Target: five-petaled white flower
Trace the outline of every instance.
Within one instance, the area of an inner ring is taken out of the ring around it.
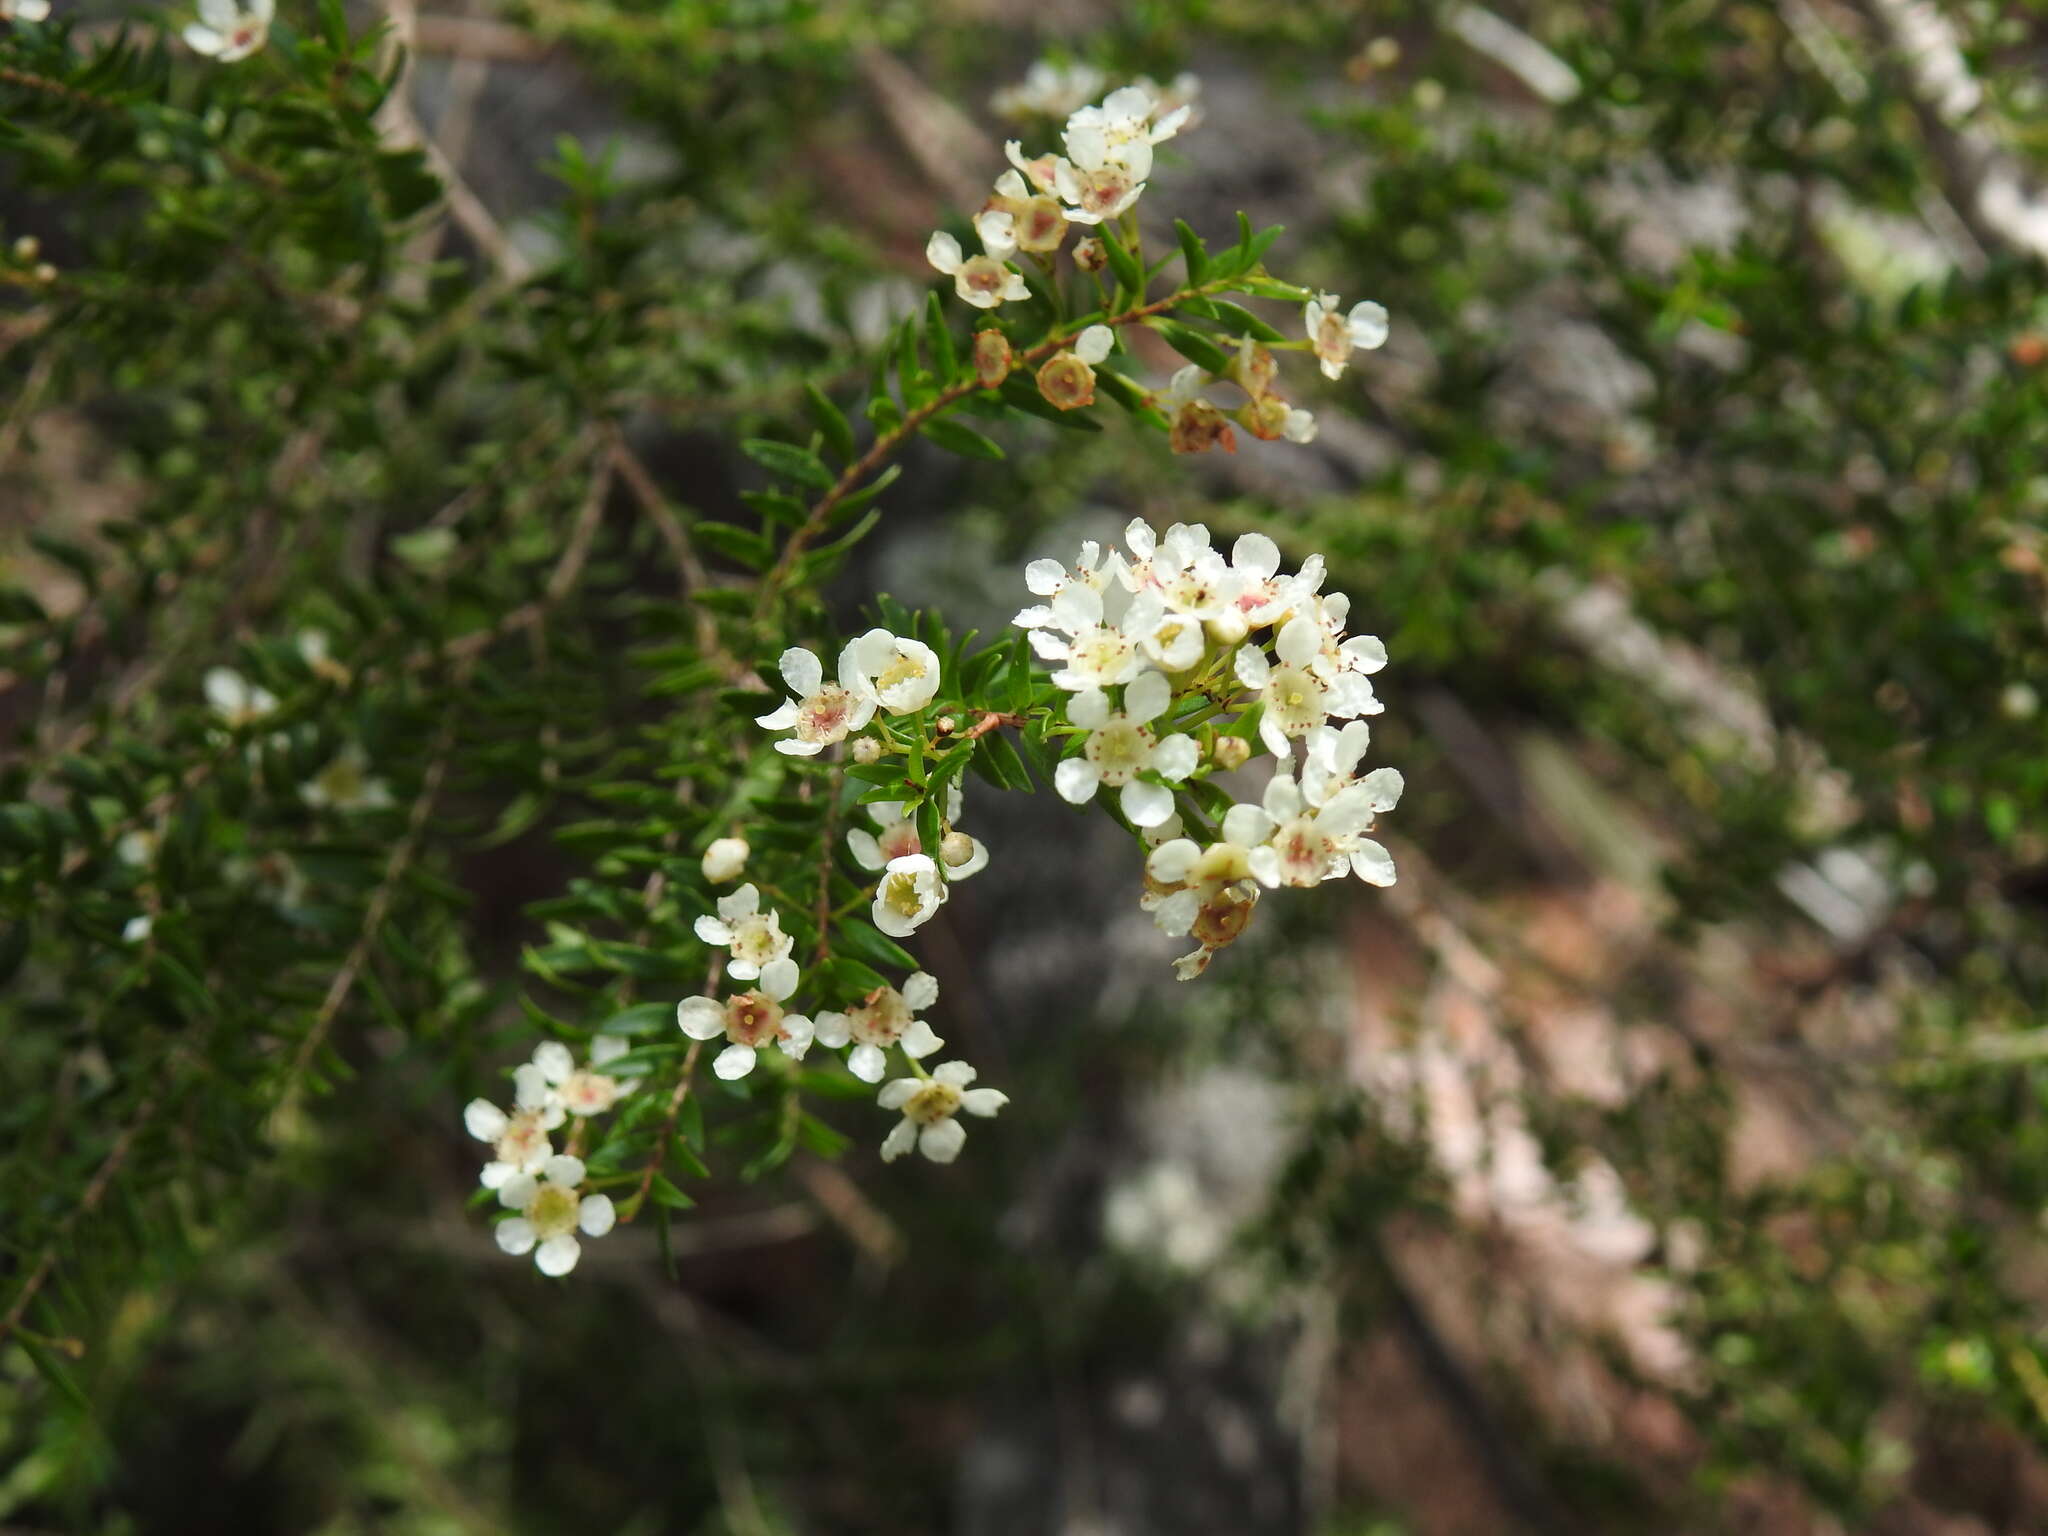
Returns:
[[[1117,582],[1100,591],[1079,581],[1063,584],[1048,603],[1020,610],[1013,622],[1029,630],[1032,649],[1044,660],[1065,662],[1050,678],[1056,686],[1071,691],[1118,686],[1133,680],[1144,667],[1139,644],[1154,634],[1166,610],[1156,591],[1131,592]]]
[[[482,1098],[473,1099],[464,1110],[464,1124],[473,1138],[493,1144],[493,1157],[481,1170],[480,1181],[485,1188],[500,1188],[513,1175],[538,1172],[554,1152],[547,1133],[562,1123],[566,1113],[537,1063],[526,1063],[515,1071],[515,1105],[510,1113]]]
[[[1029,297],[1029,290],[1022,276],[995,256],[987,253],[968,258],[953,235],[940,231],[932,234],[926,248],[927,261],[938,271],[954,278],[956,293],[960,299],[978,308],[993,308],[1005,301],[1023,300]]]
[[[1083,62],[1061,64],[1042,59],[1033,63],[1020,83],[997,90],[990,98],[990,106],[998,115],[1014,119],[1038,115],[1060,119],[1091,102],[1107,82],[1102,70]]]
[[[1174,814],[1172,789],[1139,777],[1149,771],[1172,782],[1181,782],[1200,765],[1199,745],[1185,733],[1159,738],[1153,725],[1172,705],[1172,687],[1162,673],[1147,671],[1125,687],[1122,710],[1113,709],[1104,691],[1090,688],[1075,694],[1068,704],[1069,720],[1089,731],[1081,754],[1058,763],[1054,782],[1061,797],[1078,806],[1092,800],[1100,784],[1120,789],[1120,804],[1126,818],[1139,828],[1160,825]]]
[[[851,642],[855,669],[863,693],[874,698],[883,710],[894,716],[919,710],[935,696],[941,682],[941,664],[934,650],[916,639],[896,636],[884,628],[873,628]]]
[[[850,643],[840,651],[837,683],[825,683],[822,662],[811,651],[794,647],[785,650],[778,661],[781,675],[794,696],[769,715],[757,717],[756,724],[770,730],[794,729],[793,738],[776,742],[776,750],[792,756],[812,756],[865,726],[873,716],[878,702],[859,674],[855,644]]]
[[[228,63],[247,57],[263,46],[274,14],[274,0],[251,0],[247,10],[240,9],[235,0],[197,0],[198,21],[186,27],[182,35],[186,45],[196,52]]]
[[[924,852],[914,819],[903,803],[886,801],[867,804],[866,809],[878,828],[872,833],[861,827],[849,828],[845,838],[849,849],[862,868],[875,873],[883,872],[892,860]],[[969,856],[956,866],[941,861],[944,877],[949,881],[963,880],[980,872],[989,862],[988,848],[978,840],[968,836]],[[956,828],[964,807],[964,791],[957,776],[947,782],[944,823]]]
[[[737,980],[751,980],[765,975],[769,967],[779,963],[788,963],[794,940],[780,928],[779,915],[771,908],[763,913],[757,888],[750,882],[718,900],[716,916],[698,916],[693,927],[698,938],[708,945],[727,947],[730,952],[729,974]]]
[[[1368,883],[1384,885],[1393,883],[1393,862],[1380,845],[1363,836],[1379,810],[1390,809],[1399,799],[1399,775],[1384,769],[1391,779],[1345,784],[1319,806],[1310,803],[1289,773],[1276,771],[1265,792],[1248,860],[1252,873],[1264,886],[1313,886],[1355,868]]]
[[[938,998],[938,982],[926,972],[916,972],[905,981],[901,990],[886,986],[873,990],[862,1002],[846,1012],[820,1012],[815,1021],[817,1042],[832,1048],[854,1043],[846,1064],[854,1076],[870,1083],[880,1082],[886,1068],[886,1048],[897,1044],[909,1058],[922,1058],[940,1049],[944,1043],[924,1020],[913,1016],[931,1007]]]
[[[895,938],[907,937],[931,917],[949,896],[948,884],[937,862],[929,855],[918,853],[891,858],[877,887],[870,914],[877,929]]]
[[[204,694],[215,715],[232,728],[246,726],[272,713],[278,707],[278,699],[267,690],[251,683],[239,673],[227,667],[213,667],[203,677]]]
[[[611,1231],[616,1217],[611,1199],[602,1193],[579,1196],[578,1190],[586,1174],[584,1162],[575,1156],[559,1155],[546,1159],[539,1178],[528,1172],[515,1173],[498,1187],[501,1204],[520,1213],[497,1224],[495,1236],[501,1250],[514,1255],[534,1253],[537,1269],[553,1278],[568,1274],[575,1267],[581,1254],[575,1231],[595,1238]]]
[[[1033,190],[1017,170],[1004,171],[995,184],[991,197],[972,222],[989,256],[1004,261],[1019,249],[1038,254],[1054,251],[1064,242],[1069,221],[1056,198]]]
[[[48,17],[50,8],[48,0],[0,0],[0,20],[40,22]]]
[[[1348,316],[1340,313],[1338,295],[1323,292],[1304,305],[1304,327],[1324,375],[1332,380],[1342,377],[1353,349],[1373,350],[1385,343],[1389,333],[1388,313],[1380,303],[1364,300],[1353,306]]]
[[[588,1064],[579,1068],[570,1049],[558,1042],[543,1042],[534,1052],[532,1063],[546,1083],[549,1102],[576,1116],[586,1117],[611,1111],[619,1099],[638,1085],[638,1078],[618,1078],[597,1070],[629,1051],[628,1042],[616,1036],[599,1035],[591,1041]]]
[[[928,1078],[899,1078],[884,1085],[876,1099],[882,1109],[902,1111],[903,1119],[892,1129],[882,1144],[881,1155],[886,1163],[915,1148],[936,1163],[952,1163],[964,1145],[967,1135],[955,1116],[961,1111],[983,1117],[994,1116],[1009,1100],[999,1090],[968,1088],[977,1075],[973,1066],[958,1060],[940,1064]]]
[[[369,757],[359,744],[350,742],[318,774],[301,786],[300,796],[309,806],[342,812],[389,808],[394,802],[384,779],[369,776]]]
[[[1257,693],[1263,709],[1258,728],[1262,742],[1276,757],[1290,756],[1289,742],[1326,723],[1329,713],[1324,684],[1309,666],[1319,653],[1319,632],[1314,621],[1297,615],[1282,626],[1274,642],[1279,664],[1270,663],[1258,644],[1241,646],[1234,659],[1234,672],[1241,685]]]
[[[732,1080],[747,1076],[755,1067],[759,1051],[774,1043],[792,1060],[802,1060],[814,1039],[814,1026],[806,1015],[786,1013],[781,1005],[794,992],[799,974],[793,961],[775,961],[762,972],[760,988],[737,994],[723,1002],[702,996],[686,999],[677,1006],[679,1028],[693,1040],[710,1040],[723,1035],[730,1043],[713,1062],[713,1072],[722,1079]]]

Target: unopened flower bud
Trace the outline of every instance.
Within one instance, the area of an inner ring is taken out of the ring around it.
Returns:
[[[992,389],[1000,386],[1011,370],[1012,362],[1011,347],[1001,332],[993,329],[985,329],[976,333],[973,345],[973,364],[976,377],[982,387]]]
[[[23,235],[13,243],[12,254],[16,260],[25,264],[34,262],[40,254],[40,242],[34,235]]]
[[[945,836],[940,845],[941,860],[950,868],[956,868],[969,862],[974,856],[974,841],[964,833],[953,831]]]
[[[727,837],[714,840],[705,851],[702,861],[702,871],[706,879],[713,884],[722,884],[737,879],[744,870],[750,851],[749,845],[741,838]]]
[[[1103,241],[1098,237],[1090,237],[1077,242],[1073,252],[1073,258],[1077,267],[1084,271],[1092,272],[1102,270],[1107,264],[1107,256]]]
[[[851,749],[852,758],[857,764],[869,765],[878,761],[882,755],[882,744],[874,737],[863,736],[854,740]]]
[[[941,715],[935,722],[935,729],[940,734],[950,734],[958,728],[958,723],[955,717],[948,715]]]
[[[1212,756],[1218,766],[1227,771],[1243,766],[1250,756],[1250,745],[1244,738],[1236,736],[1221,736],[1213,743]]]

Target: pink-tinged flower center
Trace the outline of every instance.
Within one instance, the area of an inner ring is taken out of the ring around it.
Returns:
[[[827,684],[801,702],[795,728],[797,739],[810,744],[829,744],[843,739],[847,732],[854,702],[851,693],[836,684]]]
[[[728,1001],[726,1008],[726,1029],[728,1038],[732,1043],[757,1047],[775,1038],[780,1030],[783,1010],[776,1001],[757,991],[751,991],[737,995]]]
[[[1349,358],[1352,347],[1350,329],[1347,321],[1336,310],[1325,313],[1319,324],[1313,342],[1313,349],[1319,357],[1338,363]]]
[[[923,852],[921,842],[913,823],[904,820],[880,832],[877,842],[885,862]]]
[[[1026,202],[1014,225],[1016,240],[1021,249],[1038,252],[1057,249],[1066,235],[1068,224],[1058,203],[1051,198],[1040,196]]]
[[[999,296],[1007,286],[1008,270],[989,256],[984,255],[972,258],[965,262],[957,275],[958,282],[967,289],[984,295]]]
[[[612,1107],[618,1096],[618,1084],[610,1076],[585,1070],[577,1070],[565,1081],[560,1090],[563,1103],[574,1113],[585,1116],[605,1112]]]
[[[1319,883],[1333,851],[1329,840],[1317,831],[1313,822],[1304,817],[1284,824],[1273,837],[1272,844],[1280,858],[1282,879],[1288,884],[1296,886],[1312,886]]]
[[[523,1111],[512,1116],[505,1132],[494,1145],[496,1160],[516,1167],[524,1167],[545,1156],[546,1136],[537,1111]]]
[[[913,1019],[907,1003],[896,989],[884,987],[874,991],[848,1014],[849,1033],[856,1042],[885,1048],[896,1043]]]
[[[1089,405],[1094,397],[1095,372],[1086,362],[1070,351],[1059,352],[1041,368],[1037,376],[1038,389],[1047,401],[1062,410],[1070,410]]]

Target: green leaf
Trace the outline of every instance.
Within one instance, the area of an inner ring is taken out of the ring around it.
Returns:
[[[1141,300],[1145,290],[1145,278],[1137,260],[1122,244],[1114,230],[1106,224],[1098,226],[1110,267],[1120,286],[1136,300]]]
[[[844,413],[830,400],[816,384],[808,380],[804,382],[805,401],[812,419],[822,434],[827,445],[842,459],[850,462],[856,455],[855,440],[851,425]]]
[[[1210,337],[1185,325],[1165,319],[1154,319],[1146,323],[1155,330],[1180,354],[1212,374],[1226,375],[1231,365],[1231,357]]]
[[[854,918],[841,918],[836,925],[841,947],[845,953],[876,966],[885,966],[913,971],[919,968],[915,957],[894,940],[882,934],[870,924]]]
[[[744,440],[741,445],[743,452],[757,463],[782,477],[823,490],[830,489],[835,481],[834,475],[814,453],[796,446],[771,440],[755,438]]]
[[[936,371],[943,381],[951,382],[958,371],[958,359],[955,345],[938,291],[933,289],[928,295],[925,326],[926,342],[933,358]]]
[[[598,1026],[597,1033],[609,1035],[630,1036],[652,1034],[675,1028],[676,1008],[671,1002],[642,1002],[628,1007],[614,1014]]]
[[[985,460],[1000,461],[1005,457],[1002,448],[991,440],[955,421],[940,417],[926,422],[922,429],[923,433],[942,448],[965,457]]]
[[[1210,261],[1205,245],[1186,222],[1177,218],[1174,225],[1189,284],[1194,285],[1199,284],[1207,277],[1210,267]]]

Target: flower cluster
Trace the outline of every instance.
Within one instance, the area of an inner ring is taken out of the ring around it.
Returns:
[[[822,660],[811,651],[793,647],[784,651],[779,662],[780,674],[792,694],[779,709],[756,720],[768,730],[792,730],[792,737],[776,743],[776,749],[791,756],[812,756],[864,729],[879,710],[889,715],[912,714],[930,702],[940,685],[940,660],[927,645],[877,627],[848,642],[839,654],[835,681],[826,682]]]
[[[491,1146],[492,1155],[480,1172],[480,1184],[496,1192],[501,1206],[511,1213],[495,1228],[498,1245],[510,1255],[534,1254],[537,1267],[548,1276],[566,1275],[581,1257],[576,1232],[595,1238],[609,1232],[617,1218],[609,1195],[583,1191],[588,1171],[577,1153],[588,1118],[608,1113],[638,1082],[600,1070],[626,1053],[625,1040],[601,1035],[592,1041],[588,1061],[579,1065],[568,1047],[552,1040],[537,1047],[531,1060],[514,1069],[514,1105],[509,1111],[481,1098],[471,1101],[463,1115],[469,1135]],[[551,1134],[573,1118],[568,1151],[556,1153]]]
[[[1323,561],[1314,555],[1292,574],[1281,573],[1279,548],[1263,534],[1245,534],[1224,555],[1201,524],[1176,524],[1162,536],[1135,519],[1125,531],[1128,554],[1086,543],[1073,566],[1037,559],[1026,568],[1026,586],[1044,600],[1016,614],[1038,656],[1058,665],[1050,680],[1065,692],[1070,750],[1055,769],[1055,788],[1072,804],[1088,803],[1103,785],[1116,788],[1123,817],[1151,844],[1143,906],[1167,934],[1193,937],[1200,947],[1176,963],[1177,974],[1190,979],[1242,931],[1262,888],[1312,885],[1348,873],[1376,886],[1393,883],[1394,867],[1385,849],[1365,834],[1401,797],[1402,776],[1392,768],[1358,772],[1371,736],[1365,718],[1383,710],[1370,680],[1388,660],[1376,637],[1346,634],[1350,599],[1323,589]],[[1278,761],[1258,804],[1232,804],[1208,776],[1243,765],[1255,741]]]

